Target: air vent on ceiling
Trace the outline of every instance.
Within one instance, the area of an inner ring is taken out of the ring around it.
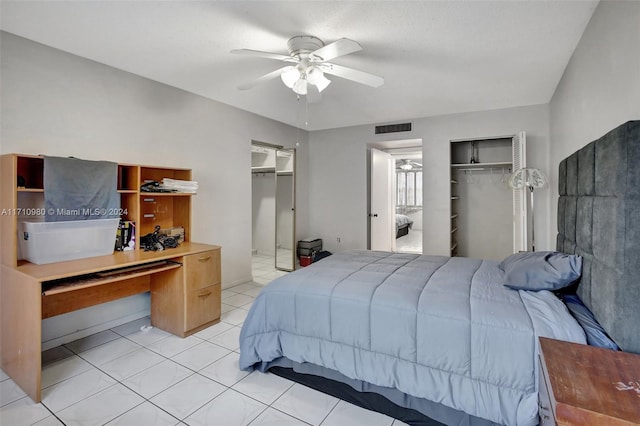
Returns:
[[[404,132],[411,131],[412,125],[411,123],[401,123],[399,124],[395,124],[376,126],[375,129],[375,134],[382,134],[389,133]]]

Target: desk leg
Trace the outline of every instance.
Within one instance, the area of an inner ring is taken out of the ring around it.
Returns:
[[[31,398],[35,402],[40,402],[41,396],[41,283],[23,274],[12,268],[2,265],[0,272],[0,360],[3,371],[11,377]]]

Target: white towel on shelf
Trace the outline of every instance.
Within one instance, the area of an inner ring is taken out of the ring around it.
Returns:
[[[162,186],[167,189],[171,189],[176,190],[179,192],[190,193],[197,193],[198,187],[198,181],[192,181],[180,180],[168,178],[163,178],[162,182]]]

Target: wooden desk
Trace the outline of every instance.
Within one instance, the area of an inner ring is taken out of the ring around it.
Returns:
[[[0,272],[0,357],[2,368],[35,402],[41,401],[41,319],[53,316],[143,292],[151,291],[151,323],[156,327],[183,337],[220,321],[221,294],[220,247],[189,242],[185,242],[178,247],[160,252],[146,252],[139,250],[115,253],[111,255],[43,265],[20,262],[16,268],[2,264]]]
[[[627,426],[640,424],[640,355],[565,342],[546,338],[540,338],[540,373],[539,378],[540,400],[540,425],[590,425]]]

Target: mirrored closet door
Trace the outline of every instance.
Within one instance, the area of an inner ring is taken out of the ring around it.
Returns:
[[[295,158],[295,151],[294,149],[276,151],[276,215],[276,268],[292,272],[295,268]]]

